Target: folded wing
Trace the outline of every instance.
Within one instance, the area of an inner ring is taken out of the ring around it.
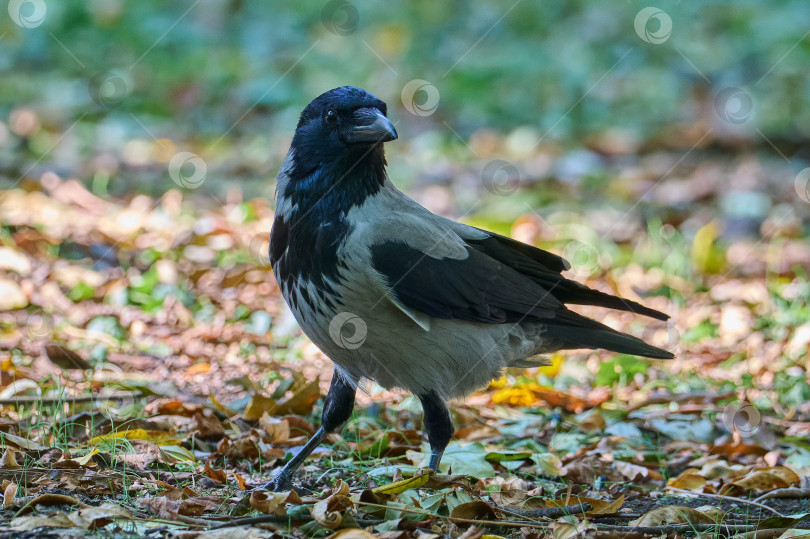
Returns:
[[[411,316],[414,310],[429,317],[495,324],[543,321],[548,336],[564,342],[564,348],[603,348],[619,352],[658,358],[672,358],[671,354],[567,309],[563,303],[598,305],[647,315],[662,320],[668,319],[666,315],[634,302],[592,290],[559,274],[570,266],[560,257],[514,240],[453,222],[453,230],[465,243],[466,257],[460,258],[457,250],[443,257],[440,249],[423,250],[412,246],[403,241],[379,241],[370,247],[372,266],[384,279],[389,297]]]

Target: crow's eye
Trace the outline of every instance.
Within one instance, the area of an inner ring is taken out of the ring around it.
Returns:
[[[327,125],[334,125],[337,123],[338,117],[337,113],[332,109],[331,109],[326,112],[326,113],[324,117],[324,120]]]

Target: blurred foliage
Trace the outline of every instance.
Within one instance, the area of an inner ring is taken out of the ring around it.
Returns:
[[[570,140],[607,129],[623,129],[644,140],[662,133],[668,126],[697,119],[706,112],[705,102],[727,87],[741,87],[753,99],[755,128],[776,137],[807,138],[810,121],[809,39],[804,39],[810,4],[802,0],[787,0],[776,5],[760,0],[666,3],[660,6],[672,20],[672,35],[662,44],[646,43],[635,33],[633,21],[643,4],[618,2],[610,6],[588,1],[499,3],[491,0],[386,3],[379,0],[341,7],[342,3],[307,0],[269,4],[255,0],[209,0],[172,2],[107,0],[48,2],[43,25],[25,30],[6,17],[0,23],[0,107],[7,110],[23,102],[47,111],[46,121],[66,121],[86,113],[103,123],[111,116],[163,119],[179,133],[219,138],[249,109],[253,113],[234,129],[243,131],[288,133],[294,117],[313,96],[342,84],[362,85],[394,105],[406,81],[425,78],[441,92],[441,105],[433,122],[449,119],[464,134],[483,126],[508,128],[529,124],[556,139]],[[113,71],[126,83],[126,98],[110,111],[94,105],[89,90],[94,76]],[[94,144],[121,135],[111,126]]]

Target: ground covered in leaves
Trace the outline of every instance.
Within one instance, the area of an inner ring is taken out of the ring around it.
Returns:
[[[206,208],[176,189],[155,200],[142,195],[115,201],[89,192],[82,183],[47,172],[40,180],[0,193],[0,410],[0,537],[144,536],[209,537],[317,536],[366,537],[614,537],[671,534],[794,538],[810,525],[810,393],[807,356],[810,339],[810,252],[794,207],[808,207],[794,197],[763,218],[755,235],[734,233],[736,220],[701,219],[709,210],[693,211],[691,224],[672,216],[627,219],[629,224],[613,231],[617,216],[598,211],[583,215],[554,209],[539,216],[526,209],[517,220],[498,224],[475,212],[464,218],[565,255],[573,261],[573,277],[673,314],[672,324],[654,323],[629,314],[582,309],[609,324],[676,352],[676,360],[657,363],[595,350],[554,355],[551,367],[513,371],[453,408],[457,432],[444,457],[442,475],[429,475],[418,400],[370,385],[359,397],[356,415],[340,435],[333,435],[300,470],[295,493],[252,492],[305,442],[319,421],[321,400],[331,376],[331,363],[302,336],[280,297],[265,256],[273,209],[265,199],[244,201],[236,194]],[[752,162],[687,168],[656,192],[669,207],[692,203],[720,186],[729,166],[744,178]],[[433,206],[451,197],[433,185],[415,194]],[[643,194],[656,171],[623,179]]]

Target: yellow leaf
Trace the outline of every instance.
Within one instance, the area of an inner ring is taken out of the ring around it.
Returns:
[[[296,415],[305,415],[312,411],[314,404],[321,397],[319,379],[317,377],[314,381],[301,384],[295,383],[292,389],[293,395],[287,400],[278,402],[276,408],[269,411],[270,414],[283,415],[293,414]]]
[[[94,448],[84,456],[71,459],[81,465],[87,465],[91,461],[93,456],[99,453],[99,450],[96,448]]]
[[[696,232],[691,249],[691,258],[693,263],[697,270],[703,273],[715,273],[722,268],[723,261],[715,245],[715,241],[719,237],[720,229],[716,221],[711,221],[702,227]]]
[[[244,415],[245,419],[250,420],[257,420],[261,418],[264,413],[271,413],[276,407],[276,403],[275,399],[257,393],[252,395],[250,400],[245,410]]]
[[[410,489],[417,489],[423,486],[430,478],[430,473],[423,473],[421,474],[417,474],[410,478],[406,478],[399,481],[372,489],[373,494],[379,494],[396,495]]]
[[[695,473],[688,473],[684,472],[679,477],[668,479],[667,486],[680,489],[694,491],[700,490],[705,486],[707,482],[705,478]]]
[[[168,457],[176,461],[189,463],[193,463],[197,461],[195,455],[185,448],[179,445],[160,445],[159,447],[164,459]]]
[[[116,431],[103,435],[92,438],[87,445],[94,445],[122,440],[144,440],[159,444],[177,444],[182,443],[173,434],[165,431],[161,431],[142,429],[131,429],[133,430]]]
[[[232,416],[236,414],[224,405],[220,403],[213,393],[210,393],[209,396],[210,399],[215,408],[216,408],[227,416]]]
[[[561,370],[564,356],[559,353],[554,353],[549,359],[551,364],[548,366],[539,367],[537,371],[550,378],[556,377]]]

